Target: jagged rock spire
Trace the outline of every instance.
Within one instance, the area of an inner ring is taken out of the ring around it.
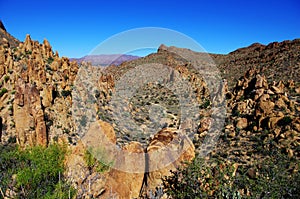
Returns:
[[[31,38],[29,34],[27,34],[25,39],[24,46],[25,51],[32,51],[32,42]]]

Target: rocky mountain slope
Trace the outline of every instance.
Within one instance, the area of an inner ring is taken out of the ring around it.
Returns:
[[[268,81],[269,82],[282,80],[287,81],[291,79],[295,81],[299,86],[300,78],[300,42],[299,38],[294,40],[290,41],[289,40],[281,42],[274,42],[267,45],[263,45],[258,43],[253,44],[247,47],[238,49],[226,55],[217,55],[211,54],[216,63],[223,74],[224,78],[228,80],[230,87],[234,86],[236,81],[248,70],[252,67],[256,67],[258,69],[262,69],[261,73],[265,75]]]
[[[70,151],[64,161],[65,169],[64,176],[77,191],[77,198],[105,198],[109,197],[134,198],[158,195],[163,196],[162,177],[171,175],[171,171],[185,165],[184,161],[191,161],[196,155],[208,152],[207,158],[219,158],[241,166],[250,166],[257,160],[264,161],[265,155],[260,152],[262,148],[276,148],[288,157],[292,157],[299,160],[300,129],[299,82],[299,40],[274,43],[265,46],[257,44],[233,52],[227,55],[208,55],[174,47],[161,46],[157,52],[142,58],[103,68],[84,63],[80,64],[65,57],[59,57],[58,53],[53,51],[50,44],[46,39],[42,44],[32,40],[28,34],[24,40],[15,47],[5,38],[0,46],[0,110],[1,126],[0,137],[2,146],[18,145],[22,148],[38,145],[46,146],[53,142],[65,143]],[[90,146],[113,147],[110,152],[99,153],[106,166],[101,162],[86,160],[87,151]],[[197,57],[201,71],[195,69],[195,63],[191,62],[179,55],[186,53]],[[222,76],[217,83],[211,79],[216,74],[211,68],[215,62]],[[4,190],[7,198],[17,196],[18,189]],[[129,159],[119,151],[137,154],[139,158]],[[219,130],[215,128],[221,117],[224,123]],[[184,102],[195,107],[180,107]],[[148,82],[143,81],[152,77],[158,78]],[[208,143],[205,149],[201,148],[204,142]],[[124,172],[132,168],[136,172]],[[165,156],[166,151],[171,156]],[[160,164],[167,164],[162,168]]]
[[[0,19],[0,45],[2,45],[7,42],[9,43],[11,47],[17,47],[19,44],[21,42],[14,37],[8,33],[2,21]]]

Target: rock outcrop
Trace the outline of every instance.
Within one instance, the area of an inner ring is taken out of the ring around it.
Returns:
[[[6,31],[6,29],[2,21],[0,19],[0,29],[1,29],[5,31]]]
[[[238,80],[237,84],[232,93],[228,93],[228,112],[232,112],[228,120],[229,124],[225,127],[225,137],[231,141],[224,145],[220,144],[216,150],[218,154],[225,153],[228,158],[233,158],[243,164],[251,164],[256,159],[263,159],[264,157],[260,152],[260,148],[271,148],[275,147],[286,152],[289,157],[298,157],[300,151],[296,148],[300,144],[299,119],[299,103],[289,96],[290,91],[289,84],[281,81],[272,83],[267,83],[266,77],[260,74],[260,71],[255,69],[249,69],[243,77]]]
[[[137,198],[148,193],[155,192],[155,188],[162,185],[162,177],[171,175],[170,170],[175,170],[179,167],[184,165],[184,162],[191,161],[195,156],[194,147],[190,140],[184,136],[180,136],[176,129],[165,129],[157,133],[152,140],[146,152],[141,143],[133,141],[130,142],[120,150],[115,151],[109,149],[115,149],[116,145],[116,139],[113,129],[108,123],[101,121],[96,121],[91,127],[89,131],[82,140],[72,149],[72,153],[66,158],[65,163],[67,169],[65,174],[78,192],[78,197],[85,198],[93,197],[98,198],[109,198],[113,197],[126,198]],[[92,158],[95,158],[94,164],[90,166],[87,157],[88,151],[91,152]],[[96,169],[109,163],[110,161],[112,164],[100,173]],[[97,148],[102,149],[102,153],[94,153]]]
[[[125,157],[120,159],[116,164],[122,164],[128,168],[128,170],[133,170],[137,171],[137,173],[124,170],[120,170],[117,168],[113,168],[108,174],[109,177],[106,184],[106,188],[107,192],[103,196],[103,198],[110,198],[115,197],[124,198],[138,198],[140,195],[140,191],[142,187],[143,183],[144,176],[144,172],[138,172],[145,169],[146,158],[135,159],[131,158],[129,154],[141,154],[141,157],[143,157],[144,150],[142,145],[138,142],[131,142],[122,148],[123,153],[129,153]]]
[[[162,186],[162,179],[163,177],[171,175],[171,171],[175,171],[179,167],[183,167],[185,162],[191,162],[195,157],[195,149],[193,144],[191,140],[185,135],[180,132],[176,129],[167,128],[158,132],[151,140],[149,145],[147,148],[148,162],[149,162],[148,166],[149,172],[146,173],[146,179],[145,183],[146,185],[144,190],[149,197],[150,194],[154,195],[155,188]]]
[[[1,95],[1,101],[0,105],[3,107],[2,112],[4,120],[3,123],[6,127],[2,141],[6,142],[15,138],[21,146],[39,144],[46,145],[54,140],[59,136],[63,136],[70,137],[69,133],[73,127],[71,116],[71,87],[77,74],[78,66],[76,62],[71,62],[66,58],[61,58],[54,54],[50,44],[46,39],[42,45],[31,39],[30,35],[27,35],[24,43],[20,43],[17,48],[10,48],[10,45],[6,39],[4,39],[4,45],[0,45],[0,65],[1,89],[4,91]],[[54,64],[56,68],[52,67]]]
[[[14,102],[14,120],[18,122],[16,122],[16,127],[17,141],[20,146],[23,147],[28,144],[32,146],[35,145],[41,145],[46,146],[48,142],[45,122],[44,117],[44,111],[43,111],[39,93],[35,85],[27,84],[20,79],[16,82],[16,92]]]

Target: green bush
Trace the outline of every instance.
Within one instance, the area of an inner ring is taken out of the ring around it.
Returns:
[[[293,120],[290,116],[286,116],[283,118],[279,121],[278,120],[278,125],[281,126],[286,126],[290,124]]]
[[[68,96],[72,96],[72,91],[68,90],[62,90],[61,93],[61,95],[65,98]]]
[[[278,151],[274,151],[272,156],[260,163],[255,164],[252,168],[258,172],[258,175],[254,178],[249,177],[247,168],[241,167],[238,172],[240,175],[234,181],[234,186],[241,188],[248,189],[251,194],[251,198],[300,198],[300,174],[297,170],[300,165],[300,161],[294,158],[290,158],[286,155]]]
[[[213,160],[217,162],[206,162],[200,158],[196,158],[185,168],[181,168],[177,171],[173,172],[173,176],[165,177],[163,180],[163,184],[166,190],[166,193],[173,198],[179,199],[196,198],[194,199],[209,198],[239,198],[240,196],[239,192],[231,187],[230,180],[234,168],[231,166],[226,167],[224,163],[217,160]]]
[[[69,194],[74,195],[75,194],[74,190],[64,181],[62,174],[64,170],[63,160],[66,152],[66,148],[55,144],[46,148],[39,146],[37,146],[23,150],[13,147],[1,146],[0,163],[1,172],[0,175],[0,186],[2,190],[6,190],[12,184],[17,190],[18,198],[68,198]],[[13,181],[12,176],[15,176]]]
[[[9,76],[6,75],[4,78],[4,81],[7,82],[8,82],[9,78],[10,80]]]
[[[297,170],[300,166],[300,161],[295,158],[290,158],[284,154],[278,151],[273,151],[273,155],[263,161],[255,163],[251,168],[249,166],[241,165],[238,168],[235,175],[233,175],[233,164],[225,164],[224,162],[216,160],[210,160],[210,162],[205,162],[204,160],[197,158],[190,163],[186,168],[181,168],[170,176],[163,179],[163,183],[167,194],[173,198],[255,198],[300,198],[300,174]],[[250,170],[255,171],[255,175],[249,175]]]
[[[52,62],[54,61],[54,58],[50,57],[47,59],[47,62],[49,65],[53,63]]]
[[[108,157],[105,157],[103,150],[90,148],[90,149],[85,151],[85,153],[84,158],[86,162],[88,167],[91,169],[95,168],[96,171],[100,173],[101,173],[105,172],[109,170],[113,163],[106,158]],[[95,158],[94,155],[97,156],[98,159]],[[101,161],[99,160],[100,158],[101,160]]]
[[[1,97],[6,93],[9,91],[5,88],[1,88],[3,89],[0,91],[0,97]]]

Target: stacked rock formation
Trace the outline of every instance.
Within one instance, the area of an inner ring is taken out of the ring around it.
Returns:
[[[299,157],[299,151],[297,147],[300,143],[300,131],[299,127],[300,121],[299,113],[300,109],[299,102],[296,101],[288,94],[296,89],[290,81],[285,83],[281,81],[268,84],[265,76],[261,75],[259,70],[251,69],[247,71],[244,77],[240,78],[232,93],[228,92],[228,110],[231,114],[225,127],[225,133],[221,142],[227,146],[221,145],[216,149],[217,153],[226,153],[226,157],[231,157],[243,164],[251,164],[256,159],[262,159],[264,155],[260,154],[261,146],[265,149],[275,147],[286,152],[289,157]],[[224,139],[230,142],[224,142]]]
[[[63,131],[70,132],[71,125],[70,112],[71,98],[70,94],[72,85],[78,69],[77,63],[72,63],[66,58],[60,58],[57,53],[53,53],[52,48],[46,38],[42,45],[36,41],[32,41],[29,35],[27,35],[24,43],[20,43],[17,48],[10,48],[9,43],[6,43],[0,47],[1,53],[1,67],[0,74],[2,82],[1,89],[6,92],[1,96],[1,100],[3,109],[2,112],[6,129],[3,135],[3,141],[7,141],[16,138],[18,143],[22,146],[40,144],[45,145],[56,136],[64,134]]]

